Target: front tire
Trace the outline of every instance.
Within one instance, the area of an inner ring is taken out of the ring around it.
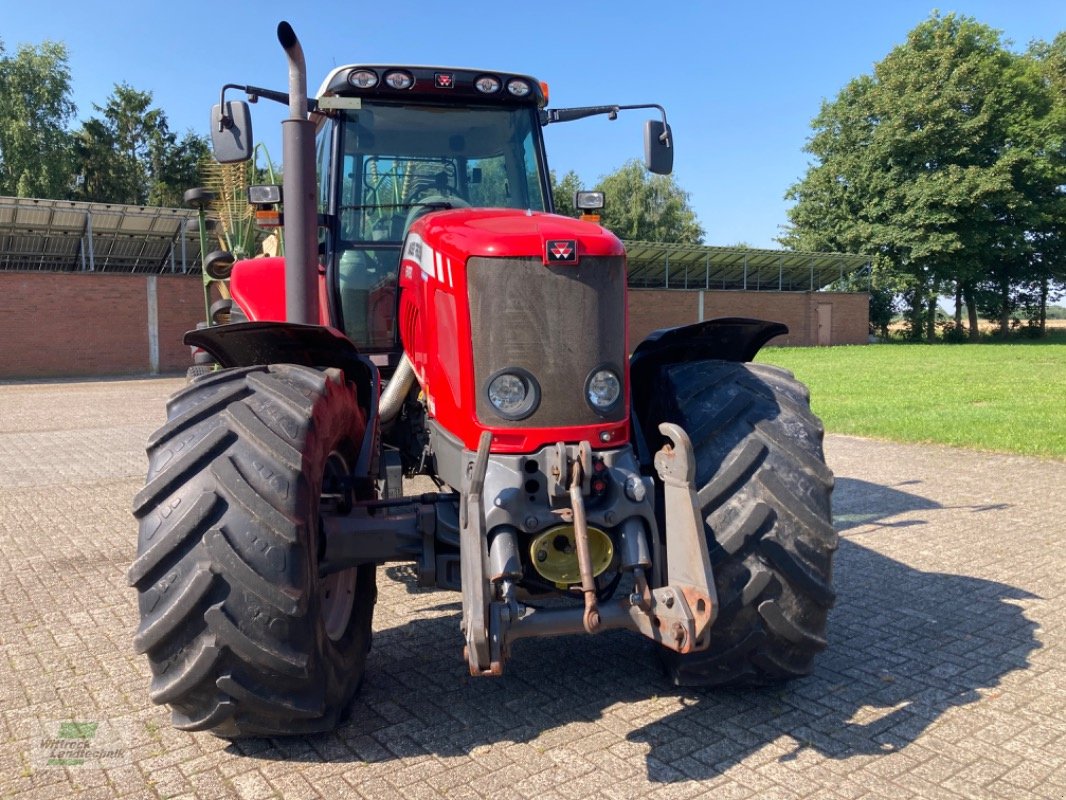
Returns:
[[[141,621],[134,642],[137,651],[147,655],[152,671],[151,700],[171,707],[174,726],[184,730],[206,730],[224,737],[300,734],[332,730],[350,703],[361,681],[370,642],[372,613],[376,595],[374,564],[320,578],[317,571],[323,544],[319,524],[320,503],[350,503],[348,473],[362,442],[366,425],[353,388],[338,370],[319,371],[294,364],[224,370],[201,378],[173,396],[168,404],[168,422],[148,440],[148,481],[133,503],[139,526],[138,555],[129,572],[129,583],[138,590]]]
[[[201,376],[210,374],[215,371],[215,363],[198,363],[187,368],[186,375],[187,382],[190,383]]]
[[[684,655],[662,651],[668,675],[679,686],[762,685],[810,673],[814,656],[824,648],[827,614],[836,597],[831,583],[832,559],[838,543],[829,505],[834,479],[823,458],[824,427],[810,411],[808,390],[786,370],[766,365],[704,360],[665,367],[661,373],[663,389],[655,412],[660,420],[679,423],[692,439],[697,465],[696,481],[719,603],[708,650]]]

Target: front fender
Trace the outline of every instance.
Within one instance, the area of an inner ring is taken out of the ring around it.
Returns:
[[[653,448],[645,437],[647,411],[656,386],[658,371],[664,366],[702,360],[751,361],[762,347],[773,338],[788,333],[788,327],[781,323],[748,318],[718,318],[688,325],[654,331],[637,346],[630,359],[631,420],[633,424],[633,437],[642,465],[650,465]]]
[[[282,322],[243,322],[188,331],[184,337],[184,343],[205,350],[224,368],[287,363],[319,368],[337,367],[343,370],[348,379],[357,384],[361,404],[376,396],[377,369],[365,356],[360,355],[354,344],[342,332],[330,327]]]

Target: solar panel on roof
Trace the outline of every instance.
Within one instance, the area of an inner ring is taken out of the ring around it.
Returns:
[[[870,258],[862,255],[721,247],[685,244],[626,242],[630,287],[645,288],[808,291],[824,288],[843,277],[849,276],[867,267]]]
[[[160,208],[26,198],[0,197],[0,270],[26,270],[71,271],[92,269],[105,272],[199,272],[201,256],[196,211],[191,209]]]
[[[199,272],[201,254],[195,210],[39,199],[0,197],[0,270],[83,270],[160,273],[170,271]],[[867,256],[628,241],[629,286],[644,288],[808,291],[820,289],[869,265]]]

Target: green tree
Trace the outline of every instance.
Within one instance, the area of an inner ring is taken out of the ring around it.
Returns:
[[[68,191],[71,179],[71,141],[66,126],[76,109],[72,101],[67,49],[62,43],[47,41],[38,46],[21,45],[13,56],[7,55],[0,40],[0,194],[27,197],[62,197]]]
[[[651,175],[638,160],[630,160],[616,171],[602,178],[593,189],[605,193],[605,206],[601,214],[601,224],[624,240],[699,244],[703,242],[704,231],[689,203],[689,193],[680,188],[671,175]]]
[[[164,110],[152,106],[152,93],[136,90],[127,84],[117,84],[104,106],[94,106],[100,115],[85,122],[75,136],[74,154],[79,186],[74,194],[77,199],[117,203],[180,206],[185,189],[198,185],[199,164],[209,151],[205,138],[188,131],[180,140],[171,130]]]
[[[119,163],[115,153],[116,145],[110,129],[100,119],[92,118],[84,123],[73,135],[73,167],[76,173],[74,186],[70,194],[70,200],[110,202],[121,196],[123,192],[118,173]]]
[[[1017,283],[1031,278],[1035,263],[1034,234],[1046,216],[1048,198],[1054,194],[1054,172],[1047,163],[1049,92],[1032,58],[1008,51],[997,32],[968,17],[934,15],[910,32],[906,43],[892,50],[869,74],[852,80],[834,101],[823,104],[806,149],[817,158],[803,179],[789,190],[791,229],[783,242],[800,249],[839,250],[874,255],[874,280],[901,292],[907,303],[912,336],[932,335],[938,294],[951,291],[968,307],[971,336],[977,336],[977,292],[982,285],[995,284],[1005,298]]]
[[[577,217],[579,213],[574,204],[574,194],[582,189],[581,179],[575,171],[571,170],[565,174],[561,180],[557,180],[556,172],[552,171],[550,175],[554,208],[556,213],[563,215]]]
[[[151,186],[148,199],[150,205],[177,207],[182,205],[184,192],[189,188],[199,185],[200,166],[204,160],[211,157],[210,148],[205,138],[189,131],[180,140],[173,134],[169,133],[154,144],[152,155]]]
[[[147,204],[153,185],[153,173],[158,171],[169,130],[164,112],[151,106],[152,96],[150,92],[139,91],[124,83],[116,85],[112,94],[104,106],[94,106],[103,116],[103,122],[111,136],[114,146],[116,189],[118,196],[111,201],[132,204]]]
[[[1066,285],[1066,192],[1062,189],[1066,181],[1066,31],[1059,33],[1051,43],[1035,42],[1030,46],[1029,55],[1034,61],[1050,97],[1051,111],[1045,121],[1044,157],[1038,164],[1047,173],[1041,175],[1038,184],[1043,190],[1043,195],[1037,202],[1042,215],[1032,234],[1035,266],[1035,283],[1032,287],[1035,300],[1027,309],[1030,320],[1042,335],[1046,332],[1047,304],[1060,298]]]

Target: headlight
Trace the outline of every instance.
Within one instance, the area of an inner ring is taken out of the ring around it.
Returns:
[[[605,413],[611,411],[620,399],[621,393],[621,382],[618,376],[613,370],[606,368],[599,368],[591,374],[586,384],[586,398],[590,406],[598,413]]]
[[[539,404],[540,394],[538,384],[531,374],[519,368],[508,368],[497,373],[489,380],[486,391],[489,401],[499,415],[510,420],[517,420],[525,418],[532,414]]]

